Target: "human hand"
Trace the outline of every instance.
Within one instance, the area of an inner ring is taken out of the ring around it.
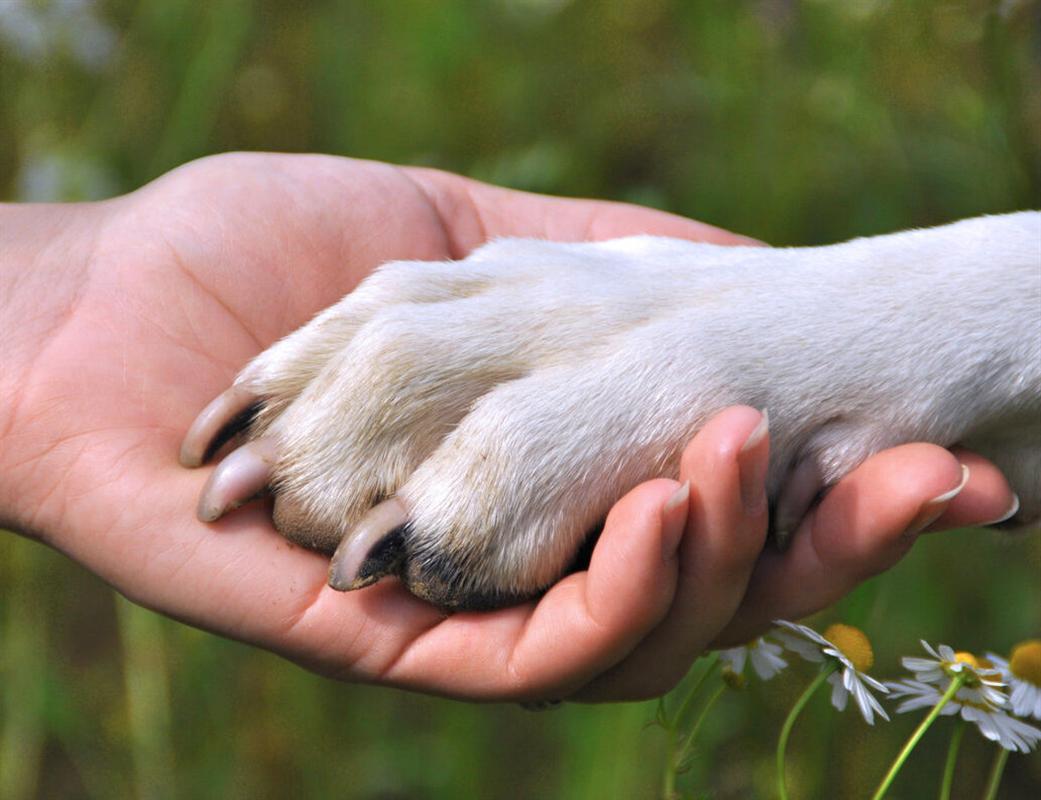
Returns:
[[[680,478],[692,485],[690,497],[663,509],[683,483],[662,479],[639,486],[615,505],[588,571],[564,578],[539,601],[491,613],[443,616],[390,581],[345,596],[326,587],[327,559],[291,545],[275,533],[265,504],[243,508],[215,526],[198,523],[192,511],[208,470],[185,472],[176,463],[179,442],[194,415],[250,357],[346,293],[375,266],[390,259],[460,257],[490,237],[514,235],[577,241],[646,232],[734,244],[746,240],[688,220],[623,205],[547,198],[499,189],[438,172],[321,156],[232,155],[192,163],[125,197],[87,206],[12,208],[0,215],[0,238],[15,241],[0,265],[0,304],[4,317],[4,408],[0,410],[0,522],[39,538],[87,566],[135,601],[209,630],[266,647],[325,674],[474,699],[623,699],[651,696],[669,688],[708,644],[748,637],[775,616],[798,616],[828,604],[901,556],[913,539],[899,536],[927,501],[960,481],[959,460],[972,466],[970,481],[935,524],[940,527],[1000,517],[1010,492],[996,469],[970,454],[952,455],[932,445],[908,445],[876,456],[834,488],[797,536],[789,553],[762,555],[766,508],[742,503],[741,476],[763,469],[768,437],[741,455],[741,447],[761,421],[758,412],[743,407],[724,412],[697,436],[686,453]],[[675,556],[662,557],[665,540],[679,543]]]

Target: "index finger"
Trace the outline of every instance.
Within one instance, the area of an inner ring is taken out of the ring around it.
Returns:
[[[999,516],[1001,509],[1008,507],[1010,490],[996,469],[982,459],[963,452],[956,456],[935,445],[917,443],[904,445],[875,454],[837,484],[803,522],[786,552],[767,551],[762,554],[740,609],[716,643],[717,647],[744,643],[769,627],[775,618],[798,619],[832,604],[865,580],[893,566],[910,550],[920,530],[922,510],[943,499],[933,516],[946,509],[936,525],[958,521],[959,525]],[[963,468],[966,460],[974,466],[970,471]]]
[[[611,201],[555,197],[502,188],[434,169],[406,168],[406,173],[422,188],[436,208],[448,233],[453,257],[459,258],[485,242],[500,237],[532,237],[558,241],[595,241],[641,234],[665,236],[724,245],[762,246],[762,242],[712,225],[654,209]]]

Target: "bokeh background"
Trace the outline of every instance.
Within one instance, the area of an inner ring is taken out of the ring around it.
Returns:
[[[634,201],[686,214],[779,244],[809,244],[1041,204],[1041,8],[1032,1],[735,0],[404,0],[281,2],[269,0],[0,0],[0,198],[19,201],[96,199],[131,190],[188,159],[230,149],[317,151],[435,166],[522,189]],[[664,758],[664,735],[653,725],[654,703],[530,713],[508,706],[474,706],[319,679],[268,654],[196,631],[132,606],[85,571],[39,546],[4,533],[0,537],[0,798],[623,798],[656,797]],[[861,624],[876,644],[876,675],[893,677],[920,637],[968,649],[1005,651],[1016,641],[1041,634],[1041,543],[1036,535],[1017,539],[971,530],[927,537],[903,563],[818,618]],[[693,797],[735,798],[772,796],[772,746],[784,715],[811,673],[727,694],[714,711],[681,784]],[[868,729],[853,713],[833,714],[823,695],[811,704],[793,739],[791,777],[795,797],[865,796],[913,726],[909,718]],[[934,796],[949,727],[931,732],[892,797]],[[955,797],[978,797],[994,750],[970,731],[959,767]],[[1003,797],[1037,797],[1041,791],[1041,756],[1011,758]]]

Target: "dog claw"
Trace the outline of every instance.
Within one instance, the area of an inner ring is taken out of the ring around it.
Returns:
[[[398,498],[390,498],[372,508],[344,538],[331,559],[328,582],[331,587],[340,591],[347,591],[364,587],[376,582],[383,576],[399,572],[405,555],[405,531],[408,520],[408,511]]]
[[[192,468],[200,466],[223,444],[235,433],[247,424],[252,416],[259,398],[252,392],[239,386],[233,386],[220,394],[201,411],[188,430],[181,445],[179,460],[182,466]]]
[[[246,444],[229,454],[214,470],[201,493],[197,513],[198,519],[204,522],[212,522],[256,496],[265,488],[269,481],[273,464],[277,457],[275,441],[269,437],[262,437]]]
[[[790,475],[780,494],[776,505],[772,527],[775,544],[782,552],[786,549],[793,534],[823,488],[823,477],[816,461],[804,460],[797,465]]]

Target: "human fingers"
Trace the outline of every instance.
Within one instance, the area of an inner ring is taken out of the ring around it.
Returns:
[[[949,451],[931,444],[908,444],[876,454],[838,483],[803,521],[787,552],[766,551],[760,559],[738,613],[714,644],[725,645],[745,642],[769,626],[773,618],[800,618],[834,603],[866,579],[891,567],[908,552],[919,534],[947,519],[955,520],[1008,503],[1009,493],[1006,485],[1003,500],[997,498],[994,485],[995,475],[972,458],[968,460],[980,468],[978,476]],[[971,502],[959,505],[957,498],[968,491]]]
[[[454,257],[461,257],[483,243],[497,237],[512,236],[544,238],[555,241],[593,241],[640,234],[667,236],[724,245],[762,245],[760,241],[710,225],[653,209],[618,202],[555,197],[501,188],[439,170],[406,168],[405,172],[425,191],[444,222]]]
[[[733,614],[765,537],[766,506],[763,482],[768,454],[765,420],[755,409],[741,407],[725,411],[705,427],[685,453],[681,473],[682,482],[655,479],[632,490],[611,510],[587,571],[571,575],[552,588],[539,602],[488,613],[461,613],[417,625],[394,624],[391,617],[413,619],[395,581],[369,589],[361,611],[373,621],[368,632],[379,631],[377,641],[352,637],[343,661],[352,665],[348,676],[370,675],[370,679],[412,689],[474,699],[544,699],[621,700],[660,694],[683,675],[690,663]],[[685,526],[698,532],[680,542]],[[682,599],[676,592],[676,580],[682,572]],[[325,615],[312,614],[312,625]]]
[[[960,462],[969,468],[970,474],[967,484],[951,501],[938,519],[926,528],[924,532],[934,532],[963,527],[989,525],[1005,520],[1017,511],[1019,502],[1001,471],[984,457],[963,448],[953,448],[951,452]]]
[[[691,486],[686,535],[680,549],[678,586],[667,616],[623,661],[601,675],[578,693],[576,699],[592,701],[639,699],[663,694],[677,683],[708,644],[722,630],[738,606],[766,536],[767,504],[764,484],[769,452],[767,417],[750,407],[733,407],[717,415],[693,439],[683,454],[680,478]]]

